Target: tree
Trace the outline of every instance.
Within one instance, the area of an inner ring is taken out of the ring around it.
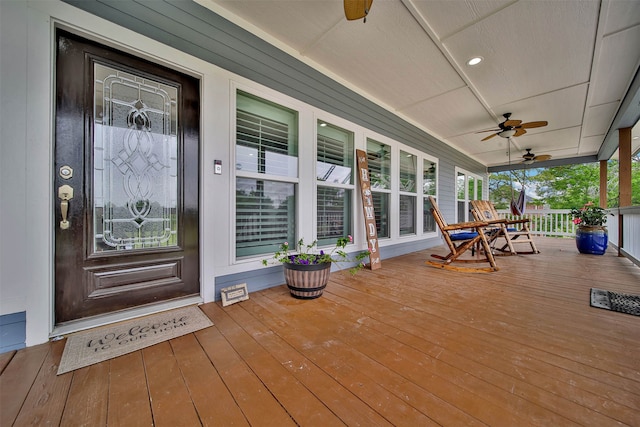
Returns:
[[[515,191],[519,191],[520,187],[524,182],[526,188],[535,187],[535,191],[540,198],[537,202],[548,206],[553,209],[568,209],[582,206],[590,201],[598,204],[600,186],[599,181],[600,170],[599,163],[589,163],[540,169],[527,180],[526,171],[513,171],[513,176],[508,172],[491,174],[489,180],[490,198],[499,210],[507,208],[512,196],[511,180],[513,180]],[[609,160],[608,165],[608,181],[607,188],[608,208],[619,206],[619,186],[618,177],[619,165],[617,160]],[[632,206],[640,205],[640,156],[636,155],[632,159]]]
[[[489,189],[490,201],[494,204],[497,209],[507,209],[512,196],[512,187],[509,172],[505,172],[503,173],[492,173],[489,177]]]
[[[512,199],[517,198],[520,191],[524,187],[529,197],[532,193],[532,187],[536,185],[529,176],[528,170],[525,169],[506,172],[489,174],[489,187],[490,201],[494,204],[497,209],[508,209]],[[538,205],[543,203],[541,201],[528,198],[527,202]]]
[[[618,177],[619,171],[619,162],[616,160],[610,160],[608,163],[608,178],[607,189],[608,207],[619,207],[619,181]],[[640,156],[637,155],[632,157],[631,168],[632,205],[635,206],[640,205]]]
[[[589,201],[598,203],[599,197],[599,163],[584,164],[554,167],[541,170],[533,179],[538,184],[538,195],[541,196],[551,209],[565,209],[583,205]]]

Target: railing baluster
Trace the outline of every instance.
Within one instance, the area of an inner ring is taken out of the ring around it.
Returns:
[[[619,221],[625,224],[623,228],[623,244],[621,248],[621,252],[635,263],[640,266],[640,225],[640,205],[631,207],[610,209],[609,212],[613,213],[615,217],[609,217],[610,221],[608,225],[609,233],[609,241],[618,247],[618,234]],[[532,234],[544,236],[566,236],[570,237],[575,236],[576,228],[569,209],[542,209],[538,210],[532,210],[522,216],[530,219],[529,227]],[[518,218],[510,213],[507,209],[497,211],[503,218],[513,219]],[[624,220],[620,221],[619,213],[624,213]]]
[[[534,210],[522,216],[530,220],[529,228],[533,234],[545,236],[571,236],[575,234],[575,227],[572,221],[569,209],[543,209],[539,210]],[[508,210],[497,210],[502,217],[509,219],[513,219],[517,218]]]

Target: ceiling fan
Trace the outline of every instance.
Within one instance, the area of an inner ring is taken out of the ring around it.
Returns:
[[[505,121],[499,124],[499,129],[493,129],[476,132],[476,133],[491,132],[495,132],[481,140],[485,141],[497,135],[504,138],[517,137],[526,133],[526,129],[541,127],[549,125],[547,121],[538,121],[522,123],[522,120],[510,120],[511,113],[507,113],[503,114]]]
[[[364,18],[363,22],[366,22],[366,17],[370,10],[373,0],[344,0],[344,9],[345,15],[347,20],[356,20]]]
[[[548,154],[538,155],[533,154],[535,153],[531,153],[531,148],[527,148],[526,153],[522,156],[523,158],[522,164],[532,164],[536,162],[545,161],[550,160],[552,156]]]

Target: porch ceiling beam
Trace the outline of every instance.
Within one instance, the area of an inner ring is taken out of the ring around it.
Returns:
[[[517,163],[509,165],[502,165],[490,167],[488,168],[488,172],[501,172],[506,171],[527,169],[542,168],[547,168],[551,167],[578,164],[593,163],[598,161],[598,156],[594,155],[589,156],[573,157],[572,158],[554,159],[546,161],[536,162],[532,165]]]
[[[606,135],[597,155],[598,160],[609,160],[619,147],[619,138],[618,129],[631,128],[640,120],[640,70],[637,70],[635,77],[634,77],[623,101]]]

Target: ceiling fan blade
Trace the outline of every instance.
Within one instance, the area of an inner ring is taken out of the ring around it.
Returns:
[[[550,160],[553,157],[550,155],[547,154],[543,155],[539,155],[534,157],[534,160],[537,162]]]
[[[496,136],[498,134],[493,133],[495,134],[492,134],[482,139],[481,141],[485,141]]]
[[[522,128],[518,127],[517,129],[516,127],[516,133],[512,136],[516,137],[520,136],[526,133],[526,130]]]
[[[543,127],[548,125],[548,121],[534,121],[536,122],[531,122],[523,123],[518,126],[520,128],[528,129],[532,128]]]
[[[475,132],[477,135],[477,133],[494,132],[499,132],[503,129],[490,129],[488,130],[484,130]]]
[[[345,15],[347,20],[355,20],[360,19],[366,17],[371,8],[373,0],[344,0],[344,9]]]
[[[503,127],[515,127],[521,124],[523,122],[520,120],[506,120],[503,124],[502,123]]]

